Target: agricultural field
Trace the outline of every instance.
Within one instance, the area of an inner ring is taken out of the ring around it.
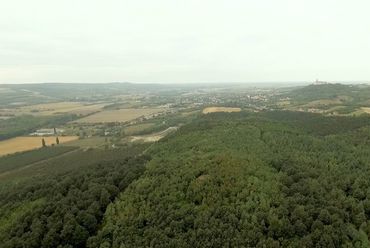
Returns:
[[[104,146],[106,137],[99,137],[95,136],[97,137],[93,137],[87,138],[74,140],[60,145],[63,146],[77,146],[84,149],[95,148],[99,148]]]
[[[56,146],[50,147],[51,146],[43,148],[8,155],[0,157],[0,179],[7,175],[16,171],[17,170],[23,169],[30,166],[29,165],[35,164],[40,162],[44,162],[53,158],[70,152],[78,149],[78,147],[70,146]]]
[[[153,123],[143,123],[141,124],[133,125],[125,127],[124,129],[124,133],[127,135],[134,135],[147,130],[154,127],[157,124]]]
[[[241,110],[241,108],[225,107],[208,107],[204,109],[203,110],[203,114],[205,114],[217,112],[228,112],[226,113],[235,112],[240,112]]]
[[[187,117],[198,114],[199,113],[201,112],[198,110],[193,110],[191,111],[187,111],[179,113],[182,115],[180,116]]]
[[[11,118],[4,120],[0,120],[0,140],[4,140],[20,136],[25,136],[31,133],[36,131],[38,129],[45,128],[49,128],[60,127],[69,122],[77,118],[75,115],[66,114],[64,115],[46,116],[42,116],[24,115]]]
[[[30,115],[43,116],[61,114],[69,113],[70,114],[82,115],[86,115],[102,110],[106,104],[102,103],[95,103],[93,104],[89,103],[89,104],[78,102],[56,102],[54,103],[46,103],[20,107],[14,108],[10,108],[0,109],[0,116],[9,116]]]
[[[18,152],[21,152],[36,149],[42,147],[42,139],[44,138],[45,141],[47,146],[51,145],[56,144],[56,137],[50,136],[52,137],[18,137],[2,141],[0,141],[0,156],[1,156]],[[58,137],[60,143],[64,143],[76,140],[80,137],[76,136],[61,136],[59,137]]]
[[[108,150],[100,149],[92,149],[86,150],[71,146],[72,147],[65,147],[60,146],[56,147],[47,147],[49,148],[30,151],[23,155],[23,153],[19,154],[13,154],[5,157],[0,157],[0,194],[2,188],[6,187],[6,185],[32,180],[32,177],[43,176],[50,176],[58,174],[62,174],[69,171],[78,169],[85,168],[99,161],[107,161],[121,159],[126,151],[118,149],[112,149]],[[4,166],[3,161],[8,160],[18,161],[10,165]],[[40,159],[43,155],[45,158],[35,161],[35,157]],[[32,159],[29,161],[25,160],[28,158]],[[38,154],[36,153],[42,153],[45,155]],[[66,151],[62,153],[63,149]]]
[[[324,99],[312,101],[302,106],[306,107],[310,107],[309,108],[325,106],[338,105],[343,104],[342,100],[340,98],[337,98],[333,99]]]
[[[164,111],[164,109],[158,108],[142,108],[138,109],[126,109],[110,110],[106,110],[77,120],[74,122],[81,123],[103,123],[122,122],[126,122],[131,121],[140,117],[148,117],[152,115],[160,113]]]

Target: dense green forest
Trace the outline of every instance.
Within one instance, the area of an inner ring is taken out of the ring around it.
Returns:
[[[86,151],[75,148],[52,147],[0,158],[0,172],[13,172],[0,178],[0,247],[218,247],[369,247],[370,223],[370,117],[331,117],[301,112],[267,111],[258,113],[217,113],[200,115],[174,133],[151,145],[133,145],[111,150],[90,149]],[[46,152],[51,158],[44,160]]]
[[[209,114],[183,127],[176,133],[150,148],[149,153],[152,157],[143,176],[131,184],[107,210],[103,226],[96,236],[88,240],[88,247],[341,247],[369,247],[370,225],[370,152],[370,119],[366,117],[359,118],[329,117],[305,113],[279,112],[268,112],[260,114],[235,113],[231,114]]]
[[[62,158],[56,157],[42,166],[42,174],[33,174],[26,170],[22,171],[23,175],[16,178],[1,178],[0,183],[0,247],[85,247],[86,240],[97,231],[103,217],[105,210],[109,203],[135,179],[143,173],[145,164],[149,157],[141,154],[147,146],[140,145],[120,150],[100,151],[91,150],[87,151],[79,150]],[[67,148],[54,148],[45,148],[35,151],[22,154],[17,165],[18,168],[34,155],[39,160],[47,151],[54,157],[59,151]],[[16,155],[2,158],[0,167],[6,166],[15,159]],[[8,168],[0,168],[4,171]]]
[[[14,137],[31,133],[32,132],[39,128],[52,127],[58,126],[66,123],[75,119],[77,119],[75,115],[64,114],[66,115],[46,116],[40,116],[24,115],[4,120],[0,120],[0,140],[8,139]]]

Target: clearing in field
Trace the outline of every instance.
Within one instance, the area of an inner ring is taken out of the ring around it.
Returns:
[[[141,123],[143,124],[139,124],[125,127],[124,130],[125,134],[128,135],[132,135],[137,134],[141,132],[146,130],[155,126],[155,123]]]
[[[150,117],[154,114],[158,113],[163,112],[163,109],[157,108],[145,108],[140,109],[125,109],[111,110],[107,110],[88,116],[75,121],[75,122],[82,123],[100,123],[121,122],[125,122],[130,121],[136,119],[140,117]]]
[[[204,109],[203,110],[203,114],[205,114],[217,112],[228,112],[226,113],[235,112],[240,112],[241,110],[241,108],[227,107],[208,107]]]
[[[154,142],[158,141],[167,135],[178,130],[178,127],[170,127],[162,131],[147,135],[133,136],[129,137],[129,141],[132,142],[145,142],[143,143],[150,142]]]
[[[193,111],[181,112],[181,116],[188,117],[192,115],[195,115],[201,112],[199,110],[195,110]]]
[[[56,137],[50,136],[50,137],[18,137],[2,141],[0,141],[0,156],[1,156],[18,152],[21,152],[36,149],[42,147],[42,138],[44,138],[45,141],[47,146],[49,146],[56,143]],[[76,140],[80,137],[76,136],[59,136],[58,138],[60,143],[65,143],[71,141]]]

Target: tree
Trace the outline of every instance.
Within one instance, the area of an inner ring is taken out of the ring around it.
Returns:
[[[58,145],[60,142],[58,137],[56,137],[56,144]]]
[[[46,143],[44,138],[42,138],[42,147],[46,147]]]

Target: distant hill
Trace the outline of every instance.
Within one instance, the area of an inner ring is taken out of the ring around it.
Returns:
[[[14,103],[14,99],[28,102],[36,99],[39,101],[45,102],[53,100],[67,99],[72,100],[79,100],[90,99],[93,97],[102,97],[122,94],[139,93],[147,91],[155,91],[163,88],[158,85],[152,84],[142,84],[120,83],[94,84],[82,84],[48,83],[43,84],[27,84],[5,85],[0,85],[0,96],[4,95],[6,94]]]
[[[198,88],[211,89],[223,86],[217,85],[218,86],[203,84],[153,84],[151,83],[141,84],[122,82],[113,82],[111,83],[50,83],[28,84],[0,84],[0,106],[15,106],[62,101],[81,101],[104,100],[111,100],[111,96],[142,94],[155,94],[159,93],[164,94],[181,94]]]
[[[288,93],[288,95],[294,102],[299,103],[306,103],[319,100],[328,99],[332,100],[336,99],[342,102],[347,102],[357,103],[365,101],[370,99],[370,86],[362,84],[363,85],[355,85],[333,84],[323,84],[317,85],[313,84],[307,86],[295,89]]]
[[[89,83],[85,84],[79,83],[45,83],[43,84],[14,84],[16,85],[6,84],[0,85],[0,105],[25,105],[29,104],[53,102],[63,100],[82,101],[89,100],[103,100],[112,96],[128,94],[136,94],[149,92],[153,93],[167,90],[169,87],[165,85],[151,84],[114,83],[98,84]]]

